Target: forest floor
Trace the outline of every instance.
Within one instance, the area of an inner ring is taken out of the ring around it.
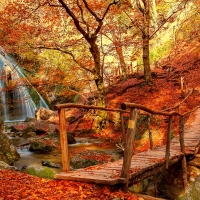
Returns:
[[[176,54],[172,60],[167,63],[163,64],[160,68],[153,70],[154,74],[153,84],[149,86],[144,83],[143,79],[140,79],[140,74],[134,75],[130,75],[128,80],[119,82],[107,88],[106,97],[107,107],[120,108],[120,104],[123,102],[134,102],[155,110],[162,110],[172,107],[185,100],[181,105],[181,112],[183,113],[192,109],[200,105],[200,57],[199,46],[193,46],[186,43],[181,47],[178,47],[183,50]],[[4,170],[0,170],[0,199],[10,200],[27,199],[31,200],[40,199],[57,200],[64,199],[75,200],[79,199],[96,200],[94,199],[115,200],[123,199],[132,200],[141,200],[146,198],[140,196],[140,197],[133,194],[123,192],[119,190],[111,190],[107,187],[94,184],[83,183],[70,181],[58,180],[50,180],[36,177],[19,172]],[[100,138],[107,139],[107,141],[113,141],[117,142],[119,140],[121,133],[120,131],[113,133],[112,127],[111,127],[97,136]],[[164,133],[156,137],[157,141],[156,145],[164,145],[164,136],[166,129],[166,122],[161,127]],[[149,148],[149,142],[139,140],[137,147],[137,151],[143,151]],[[195,115],[194,114],[186,119],[188,124],[194,119]],[[174,126],[174,131],[178,133],[178,124],[175,121]],[[181,84],[180,77],[183,77],[184,83],[183,89],[181,89]]]

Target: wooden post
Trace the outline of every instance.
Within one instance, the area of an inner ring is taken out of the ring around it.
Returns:
[[[62,161],[63,171],[66,172],[70,170],[69,160],[68,155],[68,143],[66,130],[65,113],[65,109],[63,108],[58,110],[59,119],[60,137],[60,143],[61,147]]]
[[[151,115],[149,115],[148,118],[148,127],[149,133],[150,147],[151,151],[153,148],[153,141],[152,137],[151,124]]]
[[[120,114],[121,123],[122,131],[122,141],[125,142],[125,130],[124,121],[123,114],[121,111]]]
[[[182,76],[180,78],[180,85],[181,91],[183,94],[183,88],[184,80]]]
[[[136,109],[131,109],[130,114],[130,118],[128,124],[128,128],[125,140],[125,146],[123,162],[121,177],[125,179],[125,184],[123,188],[121,188],[125,191],[127,191],[128,190],[129,176],[131,161],[132,156],[133,152],[133,146],[135,137],[136,127],[137,120],[138,114],[138,110]]]
[[[154,194],[156,198],[158,195],[158,189],[157,185],[158,181],[157,180],[157,174],[153,176],[154,184]]]
[[[171,135],[172,120],[172,115],[170,115],[168,121],[168,130],[167,134],[166,149],[166,153],[165,157],[166,161],[166,169],[168,169],[169,165],[170,150]]]
[[[186,192],[187,188],[187,165],[185,153],[184,135],[184,116],[181,116],[180,119],[180,140],[181,152],[183,153],[182,164],[182,168],[183,176],[182,174],[184,189]]]

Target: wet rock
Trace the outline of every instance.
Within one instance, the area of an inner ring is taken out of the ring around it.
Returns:
[[[74,138],[73,134],[68,132],[67,134],[68,144],[75,144],[76,142],[75,138]]]
[[[25,122],[29,122],[36,121],[36,119],[34,118],[27,117],[25,120]]]
[[[19,160],[20,159],[20,155],[19,154],[15,148],[12,143],[6,135],[2,133],[0,133],[0,160],[5,162],[10,165],[11,165],[15,164],[13,163]]]
[[[44,166],[55,168],[61,168],[61,166],[54,163],[50,161],[44,160],[41,161],[43,167]]]
[[[30,143],[30,145],[29,150],[31,151],[35,151],[43,153],[48,152],[50,152],[55,148],[51,145],[46,144],[42,141],[34,141]]]

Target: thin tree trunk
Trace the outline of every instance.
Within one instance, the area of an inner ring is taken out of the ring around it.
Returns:
[[[123,50],[122,52],[122,47],[120,46],[121,47],[116,47],[116,51],[118,55],[120,62],[120,64],[122,72],[123,80],[126,80],[127,79],[127,75],[126,64],[124,59]]]
[[[150,63],[149,46],[149,34],[150,18],[150,11],[149,0],[145,0],[145,4],[144,5],[145,7],[143,15],[144,15],[144,20],[143,37],[143,57],[144,71],[144,75],[146,83],[149,84],[151,81],[151,74]]]
[[[98,106],[103,106],[103,107],[105,106],[104,97],[104,91],[103,78],[101,74],[101,69],[100,56],[100,52],[97,44],[96,43],[96,39],[91,41],[90,42],[90,51],[93,57],[94,61],[94,66],[95,64],[94,70],[94,74],[93,72],[95,82],[98,92],[99,101],[98,102]]]

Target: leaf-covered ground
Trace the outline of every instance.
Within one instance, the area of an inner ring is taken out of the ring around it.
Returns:
[[[99,199],[105,200],[118,199],[137,200],[141,200],[144,198],[137,197],[133,194],[128,193],[124,193],[120,191],[110,192],[110,190],[106,187],[93,184],[83,183],[70,181],[60,180],[52,180],[40,178],[25,174],[24,173],[5,170],[0,170],[0,200],[20,200],[24,199],[29,200],[79,200],[83,199],[88,200],[101,200]]]

